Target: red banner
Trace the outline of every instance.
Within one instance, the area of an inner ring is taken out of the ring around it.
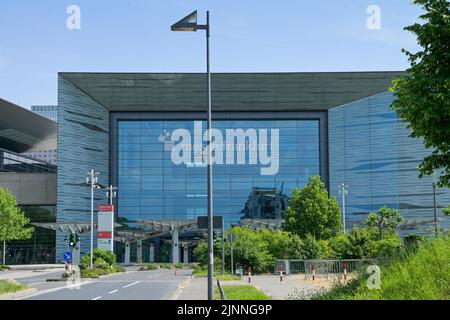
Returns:
[[[114,210],[114,206],[112,205],[106,205],[102,204],[101,206],[100,204],[98,208],[100,212],[113,212]]]
[[[101,239],[111,239],[112,237],[112,232],[104,231],[102,232],[98,232],[98,238]]]

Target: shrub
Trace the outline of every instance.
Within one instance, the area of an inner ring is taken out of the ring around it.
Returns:
[[[116,257],[114,253],[108,250],[103,250],[95,248],[93,252],[93,264],[94,268],[111,268],[116,266]],[[81,259],[79,267],[83,270],[84,269],[89,268],[90,264],[90,253],[88,253]]]
[[[312,235],[308,234],[304,240],[303,239],[303,244],[301,248],[303,255],[304,259],[317,259],[321,257],[322,253],[322,246],[320,242],[315,239]]]
[[[177,263],[173,266],[177,269],[183,269],[184,268],[184,264],[182,263]]]
[[[0,271],[3,271],[11,269],[7,266],[5,265],[4,265],[0,265]]]
[[[149,263],[151,264],[148,264],[141,266],[139,270],[142,271],[151,270],[155,270],[159,269],[159,266],[158,265],[154,263]]]
[[[389,257],[394,256],[394,255],[399,253],[402,244],[400,240],[397,236],[390,236],[378,241],[373,241],[371,244],[371,253],[372,257]]]
[[[424,237],[420,235],[414,234],[409,234],[411,235],[407,235],[403,240],[404,243],[406,247],[412,249],[412,248],[416,248],[418,247],[420,242],[423,241]]]

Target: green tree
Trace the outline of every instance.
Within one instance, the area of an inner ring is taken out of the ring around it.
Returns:
[[[303,240],[307,235],[311,235],[317,240],[326,239],[330,238],[339,233],[341,226],[341,218],[340,209],[335,197],[330,198],[328,192],[325,187],[319,176],[312,176],[306,186],[302,189],[294,189],[291,197],[289,201],[289,207],[284,213],[284,217],[285,221],[283,225],[284,230],[299,235]]]
[[[266,229],[261,231],[262,240],[266,243],[269,253],[276,259],[289,259],[289,249],[292,244],[291,234],[277,230],[273,231]]]
[[[32,235],[34,228],[32,227],[26,227],[30,221],[24,214],[17,206],[15,197],[8,189],[4,188],[0,188],[0,241],[3,241],[3,262],[5,265],[5,242],[13,240],[20,240],[29,239]]]
[[[366,228],[359,228],[355,227],[347,234],[343,236],[347,239],[343,241],[340,239],[341,243],[340,252],[338,247],[334,248],[336,252],[339,252],[340,258],[349,259],[362,259],[370,257],[372,253],[372,249],[374,240],[374,233],[370,230]]]
[[[406,75],[396,78],[391,89],[394,93],[396,98],[391,107],[408,123],[408,128],[412,129],[411,137],[424,139],[425,147],[435,149],[430,156],[426,157],[420,165],[420,177],[432,174],[435,169],[444,169],[439,181],[439,186],[450,186],[450,180],[450,2],[446,0],[414,0],[413,3],[421,6],[426,12],[418,18],[425,22],[422,24],[416,23],[404,29],[416,35],[419,44],[423,49],[415,54],[403,49],[402,51],[406,54],[411,65]]]
[[[381,241],[384,237],[384,233],[387,232],[390,234],[396,233],[395,232],[399,223],[403,221],[403,218],[398,214],[398,210],[384,207],[379,210],[378,214],[376,213],[370,213],[366,221],[366,226],[376,228],[378,231],[378,237]]]

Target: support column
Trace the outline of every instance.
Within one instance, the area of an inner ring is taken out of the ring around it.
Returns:
[[[183,250],[184,248],[183,257],[183,263],[189,263],[189,246],[188,244],[184,244]]]
[[[125,243],[125,254],[124,263],[126,264],[130,264],[130,243],[131,242],[127,241]]]
[[[138,240],[137,243],[137,262],[138,264],[142,264],[143,261],[142,256],[143,256],[142,253],[142,240]]]
[[[150,243],[149,252],[149,261],[150,263],[154,263],[155,261],[155,248],[153,243]]]
[[[172,263],[179,263],[179,237],[178,230],[176,229],[172,231]]]

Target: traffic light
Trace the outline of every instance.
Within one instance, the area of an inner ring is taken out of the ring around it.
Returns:
[[[70,247],[74,247],[76,243],[75,238],[75,234],[70,234],[69,243],[69,245]]]
[[[77,234],[75,234],[75,246],[80,240],[80,236]]]

